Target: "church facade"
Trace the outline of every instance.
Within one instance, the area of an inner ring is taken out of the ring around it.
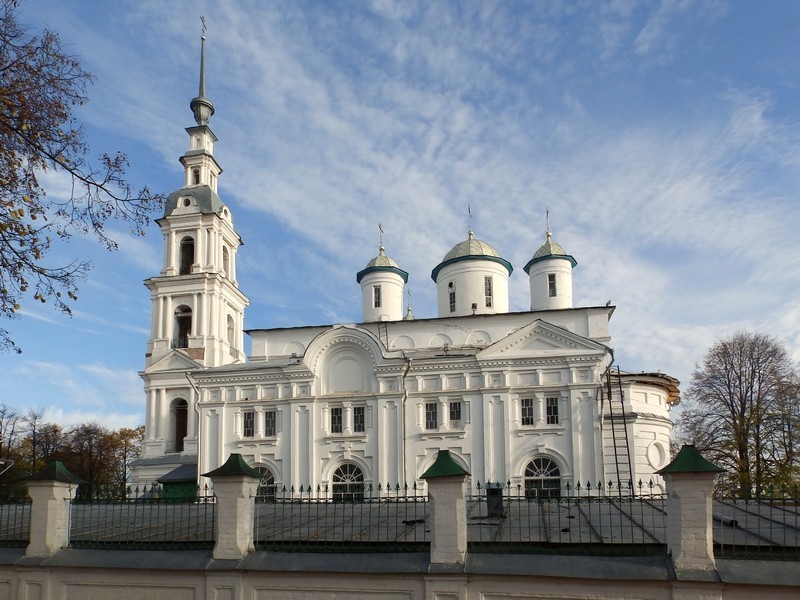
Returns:
[[[208,125],[215,108],[206,97],[202,64],[199,93],[191,103],[196,125],[187,128],[189,148],[180,159],[186,173],[183,187],[169,196],[164,215],[158,222],[164,237],[164,263],[161,272],[145,282],[152,299],[152,320],[143,378],[146,396],[146,432],[142,458],[134,466],[134,481],[146,485],[176,472],[202,474],[220,466],[233,451],[241,454],[264,474],[264,493],[279,487],[318,486],[338,499],[356,499],[364,486],[416,484],[441,449],[448,449],[476,483],[500,482],[522,487],[529,496],[558,494],[566,484],[652,482],[660,489],[660,479],[654,472],[669,462],[670,409],[679,401],[677,380],[659,373],[623,373],[614,365],[609,326],[614,306],[573,307],[572,271],[578,262],[553,240],[550,231],[523,269],[530,283],[530,310],[509,313],[508,283],[514,267],[488,243],[469,235],[447,253],[430,274],[437,291],[438,315],[431,318],[414,318],[402,305],[408,274],[381,248],[355,277],[361,289],[362,323],[244,331],[244,314],[249,301],[236,282],[236,257],[242,242],[234,226],[232,210],[218,195],[218,179],[222,171],[213,154],[216,138]],[[245,333],[252,339],[249,357],[243,352]]]

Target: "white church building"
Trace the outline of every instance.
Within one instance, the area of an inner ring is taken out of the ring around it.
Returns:
[[[499,482],[522,486],[529,495],[554,494],[567,484],[652,482],[660,488],[662,479],[653,473],[669,461],[670,410],[679,400],[677,380],[659,373],[624,373],[615,366],[609,328],[613,305],[573,307],[572,271],[578,263],[548,233],[522,270],[530,284],[530,310],[510,313],[508,288],[514,267],[489,244],[474,237],[472,231],[448,252],[430,274],[437,291],[438,314],[429,318],[415,318],[402,306],[408,275],[382,248],[355,277],[361,291],[362,323],[244,330],[244,315],[249,300],[237,283],[237,254],[242,243],[234,225],[233,210],[217,195],[221,168],[212,151],[217,138],[208,125],[215,108],[206,97],[201,63],[200,93],[191,103],[196,124],[187,128],[189,147],[180,160],[185,170],[184,186],[169,196],[163,217],[157,220],[164,237],[164,262],[161,272],[145,281],[152,298],[152,320],[143,378],[146,396],[146,431],[142,457],[134,466],[134,483],[149,484],[170,473],[206,473],[220,466],[231,453],[239,453],[264,473],[266,483],[283,487],[318,486],[338,498],[352,498],[363,485],[424,484],[420,477],[444,448],[471,474],[472,485]],[[252,339],[249,357],[244,352],[244,334]]]

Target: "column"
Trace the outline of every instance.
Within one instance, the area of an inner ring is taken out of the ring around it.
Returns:
[[[147,440],[153,440],[155,436],[155,429],[156,395],[156,391],[150,388],[147,392],[147,423],[146,429],[147,435]]]

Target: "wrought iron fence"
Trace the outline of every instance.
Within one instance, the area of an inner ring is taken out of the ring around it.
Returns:
[[[255,547],[262,550],[307,551],[385,551],[398,552],[427,550],[430,539],[430,526],[427,496],[419,486],[363,485],[355,488],[350,484],[345,491],[327,487],[271,488],[256,498],[254,532]]]
[[[655,487],[642,485],[624,487],[620,491],[613,486],[585,485],[540,488],[507,483],[477,485],[478,494],[467,497],[468,541],[470,552],[528,552],[584,554],[666,554],[666,495],[647,491]]]
[[[30,540],[30,516],[31,502],[26,490],[12,486],[0,486],[0,547],[26,547]]]
[[[760,558],[794,560],[800,560],[800,498],[796,495],[787,495],[773,497],[741,498],[716,498],[712,504],[714,549],[715,556],[722,558]]]
[[[70,546],[78,548],[135,549],[151,548],[176,549],[212,547],[214,543],[214,525],[216,514],[216,505],[213,493],[199,490],[197,495],[184,497],[165,497],[162,488],[154,486],[143,490],[128,491],[124,496],[110,494],[106,496],[95,489],[73,500],[70,513]]]

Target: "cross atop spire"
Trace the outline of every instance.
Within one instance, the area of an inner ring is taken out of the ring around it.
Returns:
[[[549,207],[546,207],[546,237],[547,241],[551,241],[552,235],[550,230],[549,215]]]
[[[468,231],[468,239],[473,239],[472,220],[471,204],[468,204],[468,222],[469,226]]]
[[[201,42],[201,54],[200,67],[199,90],[198,96],[191,101],[190,107],[194,114],[197,125],[207,125],[211,117],[214,113],[214,108],[213,104],[205,95],[205,71],[204,60],[205,36],[206,26],[204,17],[201,16],[202,29]]]

